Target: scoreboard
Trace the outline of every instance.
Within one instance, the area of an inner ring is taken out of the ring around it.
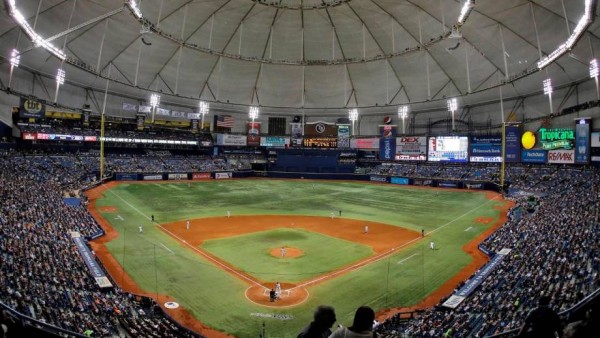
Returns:
[[[464,136],[440,136],[436,137],[430,137],[428,141],[428,161],[437,162],[455,162],[464,163],[468,162],[468,137]]]

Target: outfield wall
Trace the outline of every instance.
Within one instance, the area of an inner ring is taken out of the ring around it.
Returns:
[[[118,181],[143,181],[194,180],[207,180],[214,179],[219,180],[237,178],[260,177],[295,179],[314,179],[337,180],[346,180],[365,181],[403,185],[427,186],[432,187],[462,189],[485,190],[498,191],[498,185],[492,182],[477,180],[462,180],[403,177],[399,176],[390,176],[371,174],[332,173],[297,172],[275,171],[256,171],[248,170],[246,171],[226,171],[204,172],[172,173],[165,172],[159,173],[128,173],[120,172],[114,174],[114,179]]]

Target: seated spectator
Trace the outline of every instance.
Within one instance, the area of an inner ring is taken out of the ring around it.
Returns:
[[[335,312],[333,307],[324,305],[319,305],[314,313],[314,320],[299,333],[298,338],[324,338],[329,337],[332,332],[331,329],[332,325],[336,322],[336,317]]]
[[[349,327],[340,327],[333,333],[328,337],[333,338],[365,338],[374,336],[373,329],[375,315],[374,310],[367,306],[362,306],[357,309],[355,315],[353,325]]]
[[[531,311],[526,318],[524,324],[519,333],[519,337],[524,338],[555,338],[557,333],[560,338],[564,332],[563,331],[561,320],[556,312],[549,307],[550,303],[550,296],[541,296],[539,300],[539,307]]]

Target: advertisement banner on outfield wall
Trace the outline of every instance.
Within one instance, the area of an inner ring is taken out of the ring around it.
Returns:
[[[172,173],[168,174],[168,180],[187,180],[188,176],[187,173]]]
[[[291,123],[291,145],[294,146],[302,146],[303,140],[303,127],[301,123]]]
[[[192,173],[192,179],[195,180],[200,180],[209,179],[211,178],[211,174],[209,173]]]
[[[89,271],[96,281],[99,287],[103,288],[108,287],[113,287],[100,265],[96,261],[91,251],[87,245],[85,240],[80,233],[76,232],[72,232],[71,236],[74,243]]]
[[[501,135],[484,135],[482,136],[472,136],[470,140],[470,155],[469,162],[489,162],[498,163],[502,161],[502,139]]]
[[[341,124],[339,125],[338,126],[338,134],[337,147],[340,148],[349,148],[350,146],[350,125],[347,125]]]
[[[600,132],[592,132],[591,135],[591,147],[594,147],[599,148],[600,146]]]
[[[138,179],[138,174],[134,173],[118,173],[115,175],[115,179],[118,181],[133,181]]]
[[[290,145],[290,138],[285,137],[267,136],[265,137],[261,137],[260,142],[260,146],[265,147],[285,148],[285,147]]]
[[[397,137],[396,140],[396,149],[395,160],[422,161],[427,161],[427,156],[426,152],[427,150],[427,137]]]
[[[370,181],[374,182],[378,182],[387,183],[388,181],[388,177],[379,175],[370,175]]]
[[[391,177],[391,183],[394,184],[405,185],[409,185],[410,183],[410,182],[409,178],[401,177]]]
[[[379,149],[379,139],[377,138],[363,138],[359,139],[351,139],[350,143],[350,147],[354,149]]]
[[[232,173],[230,172],[216,172],[215,175],[215,179],[228,179],[232,178]]]
[[[145,175],[143,176],[143,180],[162,180],[164,176],[157,174],[153,175]]]
[[[547,162],[547,151],[545,150],[539,149],[527,150],[523,149],[522,152],[522,162],[525,163],[538,163],[543,164]]]
[[[396,151],[396,140],[395,138],[396,134],[395,125],[381,125],[380,128],[380,136],[381,134],[380,143],[380,160],[394,160]]]
[[[569,150],[549,150],[548,153],[548,163],[566,164],[570,164],[575,163],[575,151],[576,150],[573,149]]]
[[[261,123],[259,122],[248,122],[247,125],[247,145],[250,146],[259,146],[260,144],[260,137]]]
[[[589,163],[590,157],[590,125],[591,119],[586,119],[582,118],[582,119],[577,120],[576,128],[575,149],[575,162],[583,164]]]
[[[217,145],[226,146],[246,146],[247,144],[247,137],[244,135],[221,134],[217,134]]]
[[[521,162],[520,154],[521,156],[521,147],[520,126],[505,126],[505,162]]]

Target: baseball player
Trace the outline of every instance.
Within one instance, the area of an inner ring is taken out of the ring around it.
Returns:
[[[287,251],[285,246],[283,246],[282,248],[281,246],[280,253],[280,254],[283,259],[286,255],[286,251]]]
[[[231,213],[228,209],[227,213],[227,217],[230,218],[231,217]]]
[[[281,296],[281,286],[279,282],[276,282],[275,287],[275,292],[276,298],[280,298]]]
[[[334,214],[333,210],[330,215],[331,219],[334,219],[335,214]]]
[[[139,228],[139,233],[143,233],[143,225],[139,225],[138,230]]]
[[[364,233],[367,234],[368,234],[369,230],[369,226],[365,224],[364,229]]]
[[[431,250],[435,250],[435,246],[434,241],[430,241],[430,248]]]
[[[190,228],[190,220],[186,220],[186,230],[189,230]]]

